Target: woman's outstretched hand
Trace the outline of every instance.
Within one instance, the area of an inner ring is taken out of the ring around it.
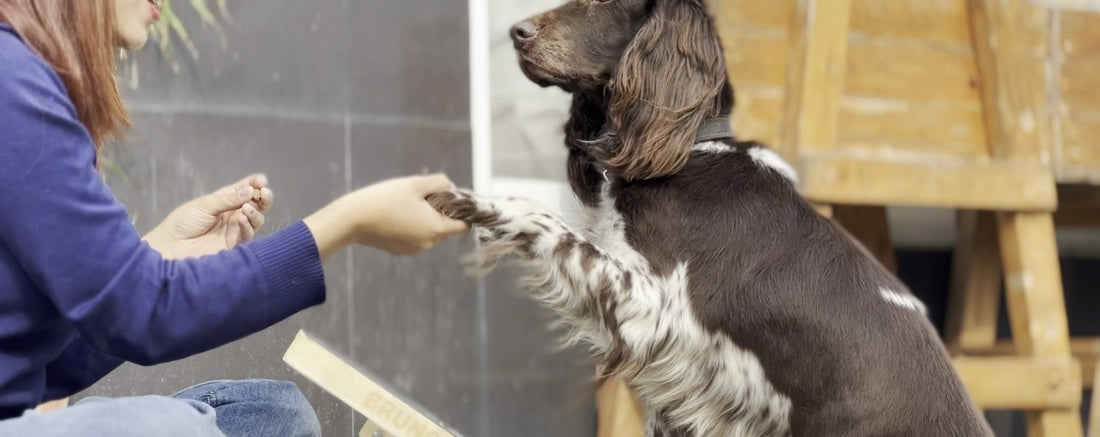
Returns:
[[[160,224],[146,235],[144,239],[165,258],[176,259],[204,256],[228,249],[252,239],[256,231],[262,227],[265,221],[264,212],[269,209],[273,201],[273,193],[267,186],[268,182],[265,175],[255,174],[207,195],[192,200],[178,207]]]
[[[453,184],[444,174],[416,176],[388,180],[371,185],[348,194],[334,201],[324,208],[304,220],[313,234],[324,259],[352,243],[364,244],[397,255],[413,255],[429,249],[443,239],[468,232],[468,225],[445,217],[429,205],[425,198],[432,194],[453,190]]]

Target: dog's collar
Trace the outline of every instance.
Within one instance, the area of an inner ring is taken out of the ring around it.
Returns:
[[[726,118],[707,119],[702,123],[696,134],[695,144],[722,139],[731,139],[735,137],[730,126],[730,120]]]
[[[697,131],[694,143],[697,144],[723,139],[733,139],[734,135],[728,118],[715,118],[705,120],[700,126]],[[597,165],[597,169],[601,174],[605,181],[610,181],[607,169]]]

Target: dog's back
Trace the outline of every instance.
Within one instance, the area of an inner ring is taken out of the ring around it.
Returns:
[[[790,400],[790,431],[795,435],[888,436],[892,435],[967,436],[990,435],[990,431],[961,383],[919,300],[832,222],[817,215],[797,192],[790,171],[772,152],[755,144],[730,142],[712,144],[693,154],[683,171],[670,177],[613,185],[610,194],[625,225],[626,241],[644,256],[658,274],[669,275],[678,266],[687,265],[688,296],[696,320],[709,332],[727,335],[737,347],[756,356],[770,385]]]

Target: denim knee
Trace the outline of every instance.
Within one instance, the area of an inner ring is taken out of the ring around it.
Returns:
[[[201,402],[157,396],[145,396],[126,398],[87,398],[70,407],[46,414],[40,414],[29,411],[19,418],[0,421],[0,435],[48,437],[59,437],[75,435],[113,436],[124,437],[153,436],[176,437],[205,436],[223,436],[216,424],[215,409]]]
[[[199,400],[215,408],[218,416],[218,425],[228,437],[254,435],[300,437],[320,436],[321,431],[317,416],[309,402],[294,383],[286,381],[252,379],[235,381],[214,381],[197,385],[177,393],[174,397],[178,398]]]

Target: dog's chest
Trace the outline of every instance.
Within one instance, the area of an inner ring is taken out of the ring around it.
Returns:
[[[605,189],[598,207],[586,208],[587,223],[583,226],[586,237],[636,276],[631,285],[632,298],[623,300],[605,318],[616,320],[618,327],[612,332],[593,333],[592,338],[619,342],[627,351],[625,365],[621,374],[654,415],[658,413],[669,422],[653,426],[682,428],[696,435],[765,436],[789,435],[790,400],[776,390],[766,378],[764,370],[756,356],[735,344],[727,335],[705,329],[693,312],[688,291],[688,264],[681,264],[669,275],[657,275],[642,254],[631,245],[627,237],[627,225]]]

